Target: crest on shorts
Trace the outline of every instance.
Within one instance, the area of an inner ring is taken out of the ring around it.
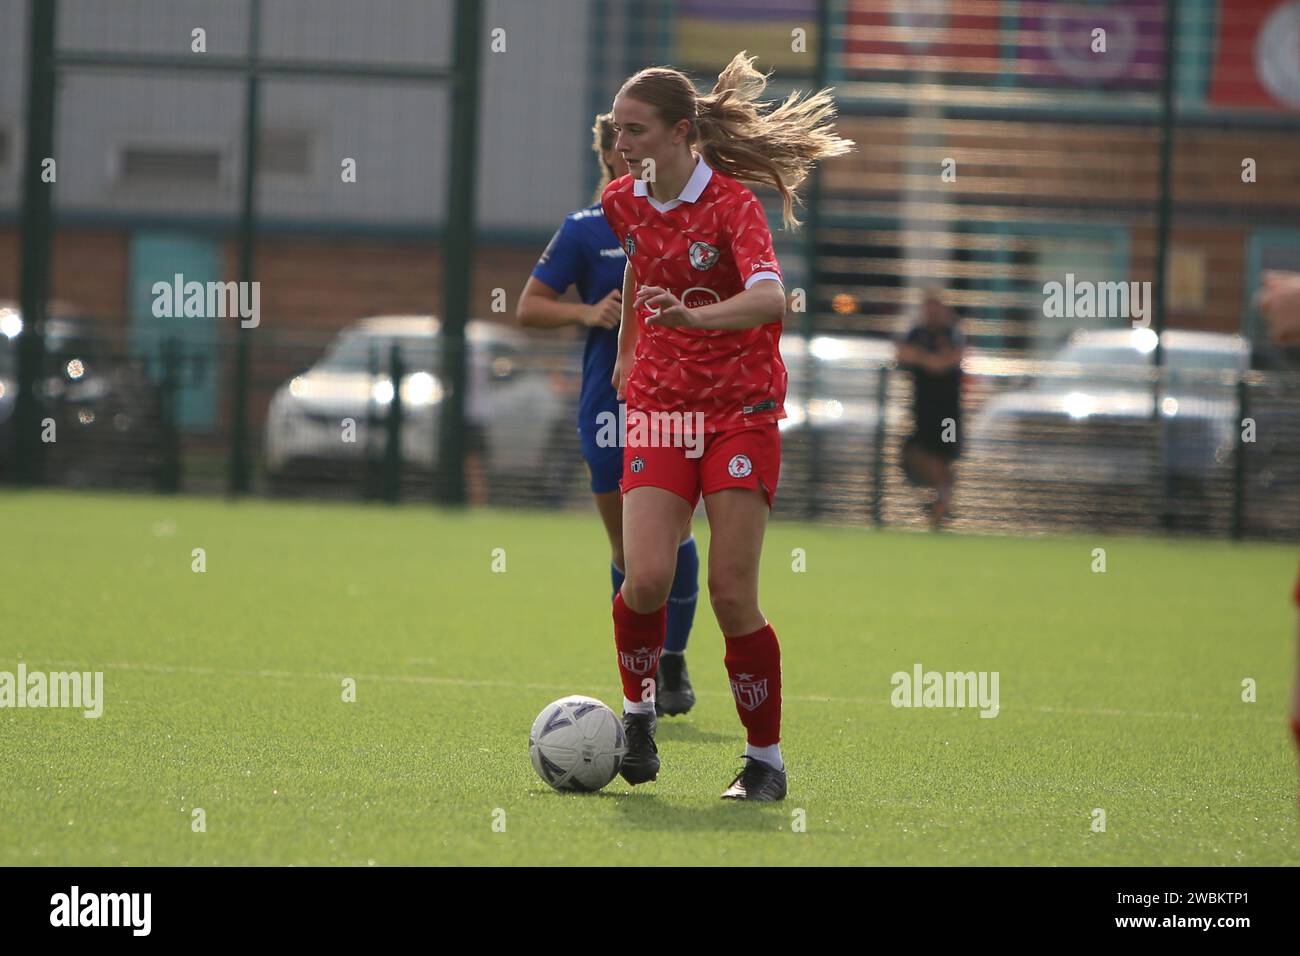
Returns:
[[[712,267],[718,260],[719,252],[717,248],[702,241],[695,241],[690,244],[688,252],[691,265],[698,270],[706,270]]]
[[[737,704],[747,710],[752,711],[761,705],[768,697],[768,679],[752,680],[752,674],[737,674],[735,678],[730,680],[730,685]]]
[[[639,456],[633,458],[630,464],[630,470],[635,474],[639,474],[644,468],[645,464],[644,460]]]
[[[658,657],[658,652],[647,647],[643,647],[631,652],[619,652],[620,663],[626,669],[638,675],[644,675],[652,673],[656,668]]]
[[[738,479],[748,477],[752,472],[752,464],[750,460],[746,455],[739,454],[732,457],[728,464],[728,472],[731,477]]]
[[[629,233],[625,242],[625,250],[628,257],[632,257],[635,252],[635,243],[634,236]]]

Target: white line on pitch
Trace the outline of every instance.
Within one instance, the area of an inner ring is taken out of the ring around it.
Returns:
[[[249,670],[124,662],[97,665],[106,670],[129,670],[162,673],[179,673],[203,676],[230,676],[304,680],[339,680],[345,677],[371,681],[425,685],[442,685],[561,691],[571,691],[571,686],[543,683],[414,675],[338,673],[311,673],[275,670]],[[1080,716],[1097,716],[1166,719],[1201,720],[1203,715],[1194,713],[1133,711],[1110,708],[1073,708],[1046,706],[1025,708],[1040,713]],[[887,695],[881,699],[833,697],[821,695],[783,695],[783,700],[810,703],[832,703],[862,705],[889,705]],[[1247,712],[1215,715],[1214,719],[1273,720],[1273,714],[1261,711],[1266,717],[1258,718]],[[52,660],[45,662],[56,666],[85,667],[85,661]],[[729,692],[696,690],[697,695],[712,697],[730,697]]]

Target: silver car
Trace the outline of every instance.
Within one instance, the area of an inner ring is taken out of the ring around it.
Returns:
[[[1170,329],[1162,334],[1164,383],[1157,394],[1152,363],[1157,334],[1148,328],[1079,331],[1030,385],[998,394],[985,402],[970,425],[971,459],[1000,462],[1012,471],[1012,478],[1049,482],[1076,482],[1116,487],[1144,485],[1155,474],[1199,484],[1223,475],[1230,466],[1238,429],[1235,385],[1250,366],[1250,343],[1237,335]],[[1153,414],[1159,400],[1159,417]]]
[[[382,451],[387,413],[395,393],[388,371],[392,345],[400,345],[404,373],[399,387],[403,406],[401,446],[405,466],[431,472],[437,464],[440,409],[446,392],[441,378],[440,321],[433,316],[385,316],[360,319],[341,331],[315,366],[280,386],[270,401],[264,436],[265,467],[271,479],[325,472],[333,465],[359,464]],[[565,399],[554,386],[549,375],[529,362],[529,339],[515,330],[495,323],[471,319],[466,326],[467,370],[466,425],[481,427],[488,465],[495,473],[541,474],[547,461],[548,442],[569,416]]]

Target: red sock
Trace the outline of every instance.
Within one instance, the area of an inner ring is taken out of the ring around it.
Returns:
[[[780,647],[770,622],[751,634],[725,638],[726,651],[725,662],[738,714],[747,732],[747,742],[757,748],[779,744],[781,715],[781,680]]]
[[[634,611],[625,604],[620,591],[613,600],[614,633],[620,674],[625,698],[632,701],[642,701],[647,690],[651,690],[651,685],[642,683],[655,675],[665,639],[667,603],[655,611],[645,614]]]
[[[1300,716],[1294,715],[1290,717],[1289,723],[1298,752],[1300,752]],[[1300,789],[1297,792],[1297,804],[1300,805]]]

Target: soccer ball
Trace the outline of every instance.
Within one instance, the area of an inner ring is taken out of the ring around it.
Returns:
[[[534,768],[543,780],[557,790],[596,791],[608,784],[620,770],[627,748],[623,726],[612,710],[599,700],[578,694],[559,699],[546,706],[536,718],[529,736],[530,757]]]

